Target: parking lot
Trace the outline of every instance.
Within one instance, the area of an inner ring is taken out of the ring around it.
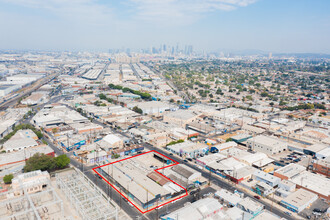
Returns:
[[[286,151],[279,154],[272,156],[272,158],[276,160],[278,165],[284,166],[289,164],[292,163],[296,163],[303,166],[307,167],[309,163],[310,164],[311,164],[312,158],[308,158],[311,156],[303,155],[302,155],[298,153],[290,151]]]
[[[326,215],[327,207],[328,209],[329,205],[321,199],[317,199],[309,208],[307,208],[300,213],[298,214],[301,216],[308,219],[329,219]],[[325,212],[321,213],[323,214],[317,215],[313,214],[313,210],[315,209],[319,209]]]

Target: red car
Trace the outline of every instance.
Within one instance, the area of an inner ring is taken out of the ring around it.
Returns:
[[[255,196],[253,197],[259,200],[260,198],[260,196]]]

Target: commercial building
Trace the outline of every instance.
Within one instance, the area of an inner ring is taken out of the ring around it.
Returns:
[[[131,103],[130,106],[134,105],[141,109],[143,112],[143,114],[156,114],[163,113],[169,111],[175,111],[179,109],[177,106],[164,102],[158,101],[152,101],[148,102],[145,102]]]
[[[49,98],[48,100],[48,93],[44,92],[35,92],[33,93],[29,96],[21,101],[21,104],[28,105],[35,105],[44,103],[48,102]]]
[[[237,143],[241,144],[242,143],[246,141],[251,138],[252,138],[252,136],[248,134],[239,134],[234,136],[230,138]]]
[[[254,217],[258,215],[264,208],[264,206],[262,204],[255,201],[248,197],[246,197],[239,202],[238,201],[237,207],[244,211],[249,213]]]
[[[181,127],[185,128],[187,124],[188,124],[194,121],[198,118],[199,114],[196,114],[195,112],[188,110],[179,110],[177,111],[168,113],[163,116],[163,121],[169,123],[181,126]]]
[[[188,204],[182,208],[179,209],[169,214],[162,217],[160,218],[163,220],[169,220],[190,219],[198,220],[209,219],[217,219],[216,217],[223,207],[216,199],[210,198],[204,198],[206,199],[202,199],[190,204]]]
[[[3,149],[7,152],[9,152],[21,150],[31,147],[37,146],[39,145],[36,141],[38,138],[35,133],[31,130],[29,129],[25,129],[27,130],[21,130],[17,131],[15,135],[13,136],[7,141],[3,144]]]
[[[106,143],[105,146],[106,146],[105,150],[108,151],[111,149],[117,149],[122,148],[124,143],[123,139],[122,139],[116,135],[114,134],[109,134],[105,136],[102,140],[102,141]]]
[[[236,158],[250,166],[258,167],[259,168],[263,167],[268,164],[273,162],[275,160],[270,159],[265,153],[258,152],[253,154],[252,153],[248,153],[247,155],[240,156],[236,156]]]
[[[0,84],[0,97],[3,97],[7,95],[12,92],[21,88],[21,85],[9,84]]]
[[[326,176],[326,177],[330,177],[330,156],[329,156],[324,159],[322,159],[314,161],[313,166],[313,170],[314,172],[322,174]]]
[[[200,157],[196,159],[196,163],[203,166],[207,166],[212,163],[215,162],[221,161],[222,160],[226,158],[227,157],[223,155],[218,153],[214,153],[216,154],[210,154],[203,157]]]
[[[178,165],[168,168],[164,169],[164,172],[162,173],[172,180],[182,186],[186,188],[194,187],[197,184],[201,185],[206,183],[202,177],[201,173],[183,164],[178,164]]]
[[[17,84],[27,84],[31,82],[35,81],[45,76],[42,74],[16,74],[18,75],[8,76],[7,75],[6,80],[9,82],[13,82]]]
[[[235,206],[243,199],[240,195],[232,193],[230,191],[223,189],[222,189],[218,191],[213,195],[218,198],[233,206]]]
[[[252,219],[255,220],[281,220],[282,218],[267,210],[264,210],[254,218]]]
[[[324,148],[324,149],[317,152],[316,151],[315,157],[319,159],[324,159],[328,157],[330,157],[330,147],[326,147],[328,148]]]
[[[284,198],[291,194],[291,193],[295,191],[296,187],[296,184],[290,181],[286,180],[282,180],[278,185],[278,188],[277,188],[275,193],[277,196],[284,197]]]
[[[90,80],[97,80],[100,75],[102,71],[102,69],[92,69],[90,70],[82,76],[82,78]]]
[[[264,182],[260,182],[256,183],[256,185],[252,187],[252,191],[253,191],[258,194],[263,196],[267,196],[276,191],[275,190],[275,189],[269,185]]]
[[[218,130],[214,127],[201,121],[195,121],[187,124],[187,128],[191,129],[191,130],[195,131],[204,135],[208,135],[215,134],[217,131]]]
[[[178,155],[185,157],[192,158],[196,158],[200,156],[201,154],[205,154],[209,149],[208,145],[200,143],[195,143],[190,141],[186,141],[184,142],[172,145],[167,146],[166,148],[170,151]]]
[[[232,157],[219,161],[215,161],[212,163],[210,163],[205,167],[215,173],[236,183],[239,183],[244,180],[247,179],[251,178],[252,175],[257,169],[253,167],[247,165],[237,160]]]
[[[25,161],[37,153],[48,155],[54,157],[55,155],[54,150],[47,145],[38,145],[40,146],[32,147],[28,148],[23,151],[24,150],[19,151],[15,151],[3,154],[0,154],[0,167],[3,167],[9,165],[17,164]]]
[[[281,200],[281,205],[294,212],[296,212],[298,213],[302,211],[316,201],[318,197],[317,194],[315,194],[306,190],[302,189],[300,189],[286,197],[285,199]]]
[[[285,166],[274,171],[274,176],[281,178],[283,180],[290,180],[295,177],[299,175],[304,171],[306,171],[306,168],[300,165],[293,163],[290,164]]]
[[[257,170],[253,175],[255,179],[255,180],[266,183],[267,184],[272,187],[276,187],[279,183],[281,180],[281,179],[277,177],[267,173],[260,170]]]
[[[153,158],[148,156],[153,155],[150,153],[118,162],[112,164],[97,170],[107,179],[109,179],[114,182],[117,187],[123,192],[125,192],[128,196],[132,200],[144,209],[146,209],[156,204],[171,198],[172,192],[166,189],[166,187],[160,185],[148,176],[153,170],[148,167],[145,162],[149,162]],[[150,159],[149,161],[145,161],[147,156]],[[140,157],[144,159],[138,158]]]
[[[324,144],[316,143],[318,144],[314,144],[303,150],[304,153],[308,155],[315,156],[319,155],[318,156],[318,158],[322,158],[322,155],[328,151],[328,146]]]
[[[251,148],[251,149],[255,151],[264,153],[268,155],[271,155],[279,153],[285,151],[287,148],[287,143],[282,141],[275,137],[272,137],[261,135],[254,137],[247,140],[247,146]]]
[[[319,174],[316,174],[306,171],[303,172],[299,174],[301,175],[296,176],[291,179],[292,182],[295,183],[297,188],[302,188],[316,194],[320,197],[325,199],[330,202],[330,179],[329,179],[324,176]]]

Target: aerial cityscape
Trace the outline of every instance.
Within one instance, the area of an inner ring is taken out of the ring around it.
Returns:
[[[330,2],[323,0],[268,1],[264,0],[129,0],[117,1],[81,0],[68,1],[58,0],[0,0],[0,21],[2,32],[0,36],[0,220],[239,220],[330,219],[330,27]]]

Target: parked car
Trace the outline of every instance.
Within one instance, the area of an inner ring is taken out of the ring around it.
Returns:
[[[259,200],[260,200],[260,196],[254,196],[254,198],[258,199]]]

